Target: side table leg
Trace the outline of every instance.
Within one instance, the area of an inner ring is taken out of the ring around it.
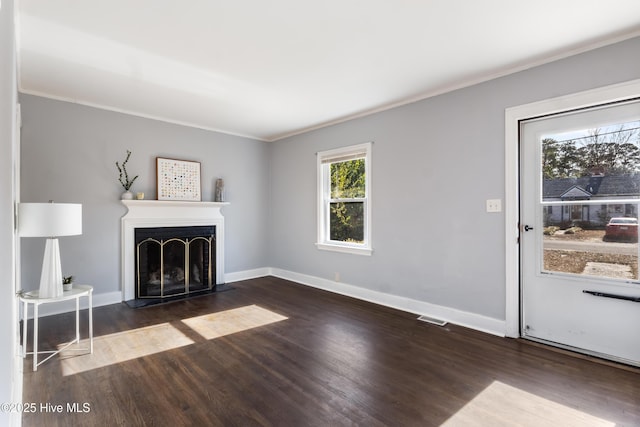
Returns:
[[[33,336],[34,334],[33,353],[33,371],[37,371],[38,346],[38,314],[39,316],[38,310],[39,306],[36,302],[34,305],[34,320],[33,318],[34,326],[34,331]]]
[[[76,343],[80,343],[79,321],[79,297],[76,297]]]
[[[92,289],[89,293],[89,314],[88,312],[89,318],[89,327],[90,347],[90,353],[93,354],[93,328],[92,307]]]
[[[23,307],[23,338],[22,342],[23,344],[22,348],[23,352],[23,358],[26,358],[27,352],[27,334],[28,312],[28,303],[24,300]]]

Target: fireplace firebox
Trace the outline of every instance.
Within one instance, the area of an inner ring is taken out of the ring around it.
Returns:
[[[162,299],[211,291],[215,288],[216,268],[216,225],[205,226],[134,228],[135,256],[135,299]]]

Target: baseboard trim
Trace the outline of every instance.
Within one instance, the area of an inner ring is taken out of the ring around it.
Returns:
[[[351,297],[396,309],[420,315],[441,319],[453,324],[469,328],[493,335],[504,337],[506,329],[506,321],[434,304],[372,290],[341,282],[337,282],[313,276],[282,269],[269,267],[254,269],[224,274],[225,283],[230,283],[262,277],[271,276],[277,277],[304,285]],[[74,301],[67,301],[59,304],[41,306],[40,315],[45,316],[75,311]],[[122,295],[120,291],[93,295],[93,307],[108,305],[122,302]],[[81,308],[86,309],[88,305],[84,297],[81,301]]]
[[[271,268],[267,267],[255,269],[242,271],[230,273],[226,273],[224,277],[225,279],[225,283],[229,283],[252,279],[271,275]]]
[[[312,276],[275,268],[270,268],[271,275],[305,285],[351,297],[419,315],[424,315],[441,319],[451,323],[501,337],[505,337],[505,321],[430,303],[371,290],[341,282],[337,282]]]

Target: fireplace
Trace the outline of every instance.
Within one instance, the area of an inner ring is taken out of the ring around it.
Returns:
[[[121,273],[123,301],[167,298],[199,292],[214,291],[218,286],[224,284],[224,218],[220,210],[230,203],[139,200],[123,200],[122,203],[128,208],[128,212],[121,218]]]
[[[189,226],[185,227],[164,227],[136,228],[134,233],[135,237],[135,263],[136,299],[152,299],[182,296],[211,291],[215,285],[212,280],[215,275],[215,226]]]

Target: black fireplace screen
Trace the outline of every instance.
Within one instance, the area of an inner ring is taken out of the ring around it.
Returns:
[[[136,262],[136,298],[163,298],[211,290],[215,284],[215,226],[190,226],[186,227],[135,228]]]

